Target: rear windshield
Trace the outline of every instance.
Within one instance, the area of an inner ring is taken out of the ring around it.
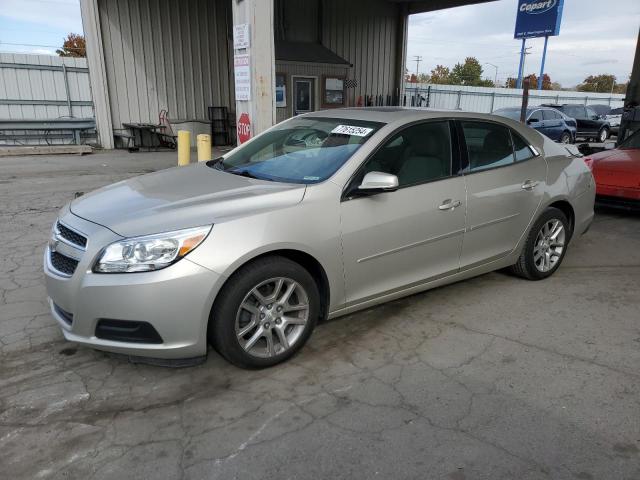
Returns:
[[[276,126],[251,142],[236,149],[219,162],[213,162],[211,166],[229,173],[278,182],[310,184],[324,181],[331,176],[381,127],[383,123],[341,118],[297,117]]]

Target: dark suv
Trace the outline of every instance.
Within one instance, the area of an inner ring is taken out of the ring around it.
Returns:
[[[560,105],[554,104],[546,104],[542,106],[554,108],[560,111],[566,115],[575,119],[577,123],[577,132],[576,136],[588,139],[593,139],[599,142],[604,142],[609,136],[611,128],[609,122],[603,119],[591,108],[582,104],[564,104]]]

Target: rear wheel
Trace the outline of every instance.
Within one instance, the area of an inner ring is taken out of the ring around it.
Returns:
[[[531,280],[540,280],[551,276],[559,267],[565,255],[567,246],[571,236],[570,224],[567,218],[561,210],[554,208],[547,208],[534,224],[530,231],[521,254],[516,264],[511,267],[512,272],[521,277]]]
[[[560,138],[560,143],[567,144],[571,143],[572,139],[572,138],[571,134],[567,131],[563,132]]]
[[[246,368],[262,368],[272,366],[287,359],[297,352],[308,339],[316,324],[320,310],[320,298],[316,283],[308,271],[298,264],[284,257],[275,256],[261,258],[242,267],[231,276],[219,294],[212,310],[208,331],[209,341],[220,354],[233,364]]]

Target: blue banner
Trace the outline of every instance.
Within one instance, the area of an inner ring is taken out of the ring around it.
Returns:
[[[514,37],[515,39],[554,36],[559,35],[563,6],[563,0],[518,0],[518,7]]]

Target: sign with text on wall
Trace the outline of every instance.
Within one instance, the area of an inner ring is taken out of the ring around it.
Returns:
[[[245,49],[250,47],[249,24],[243,24],[234,25],[233,30],[233,41],[234,49]]]
[[[518,6],[514,38],[516,39],[555,36],[559,35],[564,0],[518,0]]]
[[[240,100],[247,101],[251,99],[251,84],[250,61],[250,56],[247,54],[235,54],[234,59],[235,93],[236,100]]]

